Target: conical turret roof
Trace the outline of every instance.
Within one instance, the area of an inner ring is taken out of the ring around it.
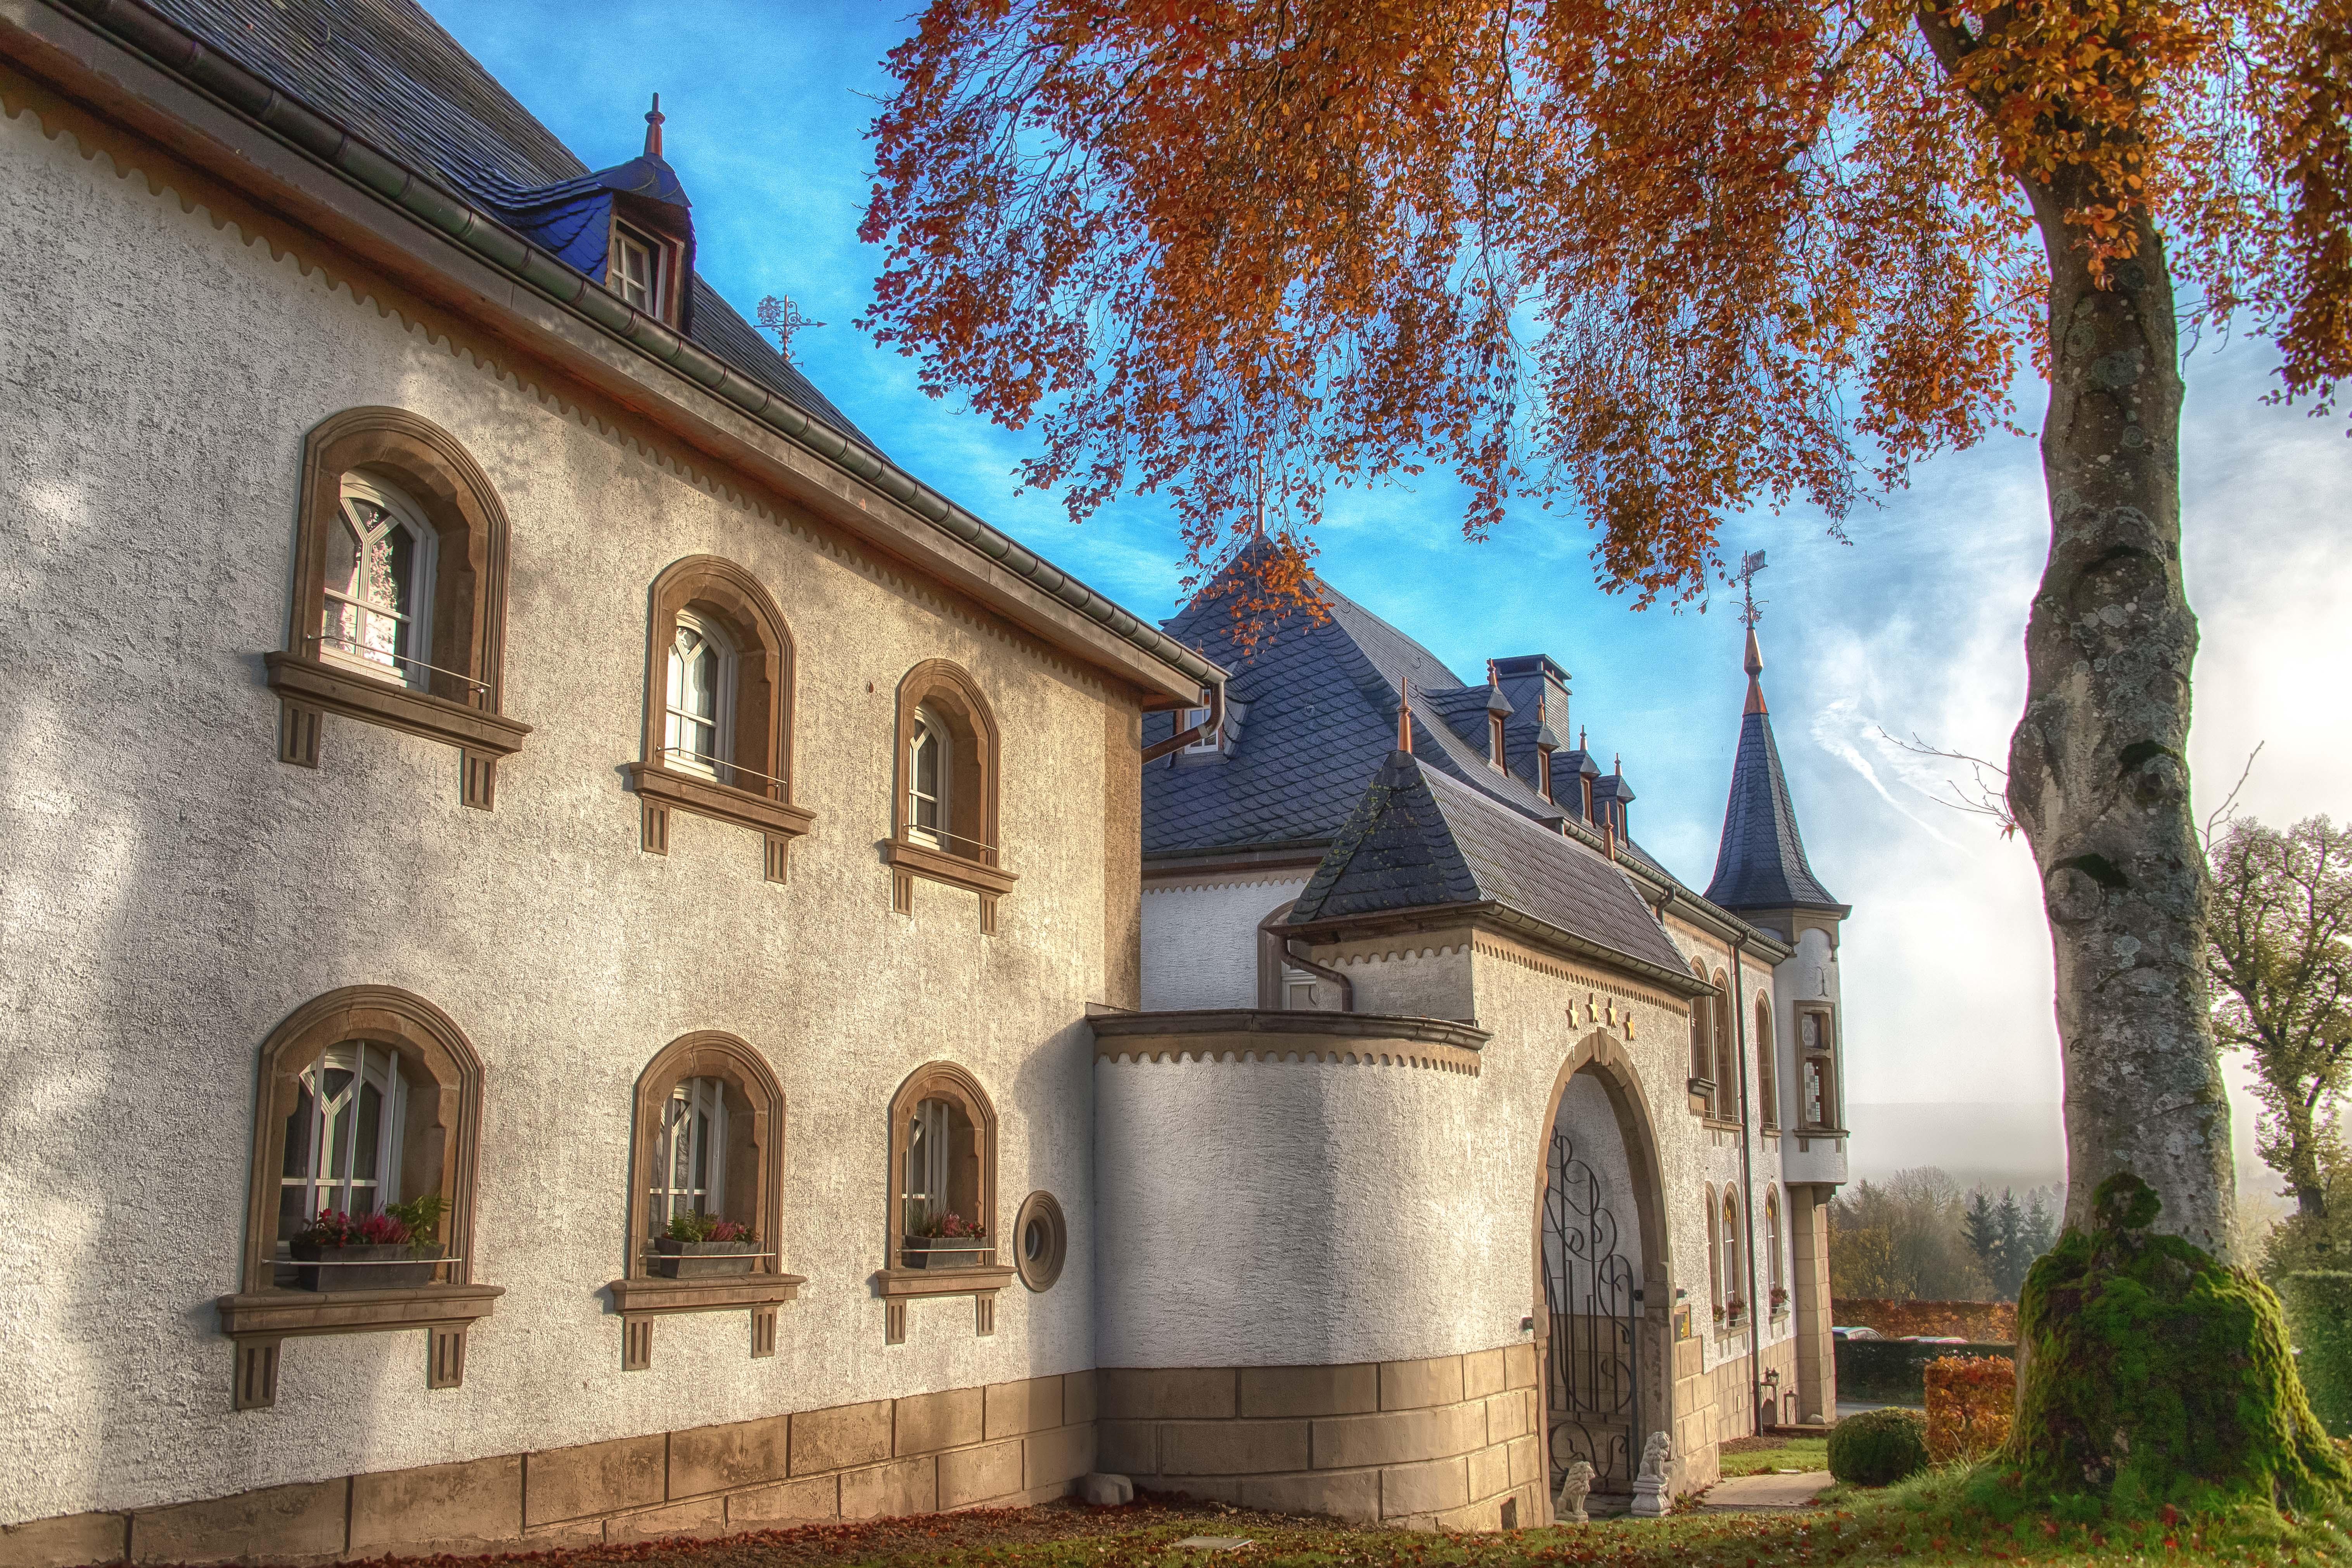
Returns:
[[[1716,870],[1705,896],[1713,903],[1734,911],[1796,908],[1828,910],[1842,917],[1849,911],[1822,885],[1810,868],[1760,686],[1761,656],[1752,629],[1748,639],[1746,665],[1750,679]]]

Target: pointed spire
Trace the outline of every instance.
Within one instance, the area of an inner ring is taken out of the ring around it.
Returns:
[[[646,134],[644,156],[658,160],[664,157],[662,127],[666,120],[659,109],[658,92],[652,95],[652,106],[645,117],[647,128]]]
[[[1763,667],[1759,645],[1753,626],[1748,629],[1743,667],[1750,679],[1744,713],[1763,714],[1768,711],[1760,683],[1760,676]]]
[[[1397,751],[1411,754],[1412,749],[1412,719],[1410,709],[1410,677],[1402,677],[1400,680],[1400,705],[1398,717]]]
[[[1763,663],[1752,619],[1747,634],[1743,666],[1748,677],[1748,687],[1717,868],[1706,897],[1714,903],[1732,910],[1807,908],[1847,912],[1812,874],[1805,854],[1759,680]]]

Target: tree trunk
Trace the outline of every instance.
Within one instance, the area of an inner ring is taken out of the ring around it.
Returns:
[[[2197,627],[2184,594],[2179,546],[2178,430],[2182,395],[2172,288],[2160,237],[2144,227],[2137,258],[2113,266],[2101,289],[2062,216],[2067,194],[2032,192],[2051,265],[2051,399],[2041,443],[2053,523],[2051,554],[2029,618],[2027,710],[2011,741],[2010,801],[2040,867],[2055,953],[2057,1021],[2063,1058],[2069,1182],[2066,1223],[2087,1229],[2094,1190],[2110,1175],[2127,1171],[2151,1186],[2163,1205],[2153,1228],[2226,1257],[2234,1213],[2228,1111],[2210,1018],[2206,969],[2206,868],[2193,819],[2186,750]]]
[[[2326,1216],[2326,1180],[2319,1161],[2319,1146],[2315,1125],[2315,1097],[2306,1096],[2293,1102],[2289,1110],[2290,1180],[2297,1203],[2299,1216],[2309,1222],[2324,1221]]]

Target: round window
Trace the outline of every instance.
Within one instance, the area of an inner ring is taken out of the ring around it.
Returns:
[[[1066,1220],[1060,1205],[1051,1194],[1040,1190],[1030,1194],[1019,1209],[1014,1227],[1014,1264],[1021,1279],[1034,1292],[1050,1289],[1059,1277],[1066,1258],[1067,1236]]]

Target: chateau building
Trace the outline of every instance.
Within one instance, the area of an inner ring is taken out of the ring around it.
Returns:
[[[1545,1522],[1562,1468],[1585,1457],[1621,1491],[1649,1431],[1672,1434],[1671,1490],[1706,1485],[1723,1436],[1833,1414],[1821,1201],[1843,1177],[1836,904],[1811,873],[1753,678],[1715,884],[1695,894],[1634,845],[1625,781],[1569,743],[1569,677],[1549,658],[1502,659],[1471,685],[1343,597],[1244,648],[1209,601],[1155,628],[941,497],[851,422],[696,273],[696,211],[654,111],[588,167],[408,0],[23,0],[0,9],[0,208],[20,259],[0,331],[7,414],[0,648],[16,715],[0,877],[13,1309],[0,1378],[0,1567],[367,1557],[637,1539],[1060,1498],[1091,1470],[1269,1507],[1464,1529]]]

